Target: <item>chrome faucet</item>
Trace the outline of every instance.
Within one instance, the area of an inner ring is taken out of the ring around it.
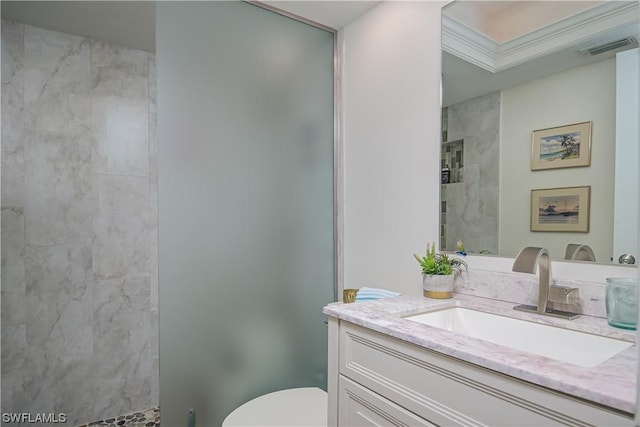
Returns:
[[[538,302],[537,306],[525,305],[518,305],[513,308],[520,311],[534,312],[541,314],[548,315],[570,319],[577,318],[579,314],[558,310],[552,309],[552,303],[559,303],[573,305],[579,304],[579,296],[577,288],[572,288],[552,285],[551,263],[548,250],[540,247],[525,247],[518,254],[513,264],[512,271],[532,274],[536,274],[536,269],[539,270],[539,283]]]

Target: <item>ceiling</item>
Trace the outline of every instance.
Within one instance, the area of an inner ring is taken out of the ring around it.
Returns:
[[[96,39],[150,52],[155,52],[155,2],[149,1],[11,1],[1,0],[1,12],[2,18],[19,22],[34,26]]]
[[[285,1],[265,1],[261,2],[268,5],[308,19],[334,29],[339,29],[358,18],[381,2],[381,1],[321,1],[306,0],[302,1],[283,0]]]
[[[446,15],[460,22],[466,26],[482,34],[498,43],[503,43],[523,36],[555,22],[561,21],[575,14],[602,4],[602,1],[554,1],[550,2],[538,1],[490,1],[458,1],[446,9]]]
[[[2,0],[1,5],[2,18],[39,27],[106,41],[144,51],[155,52],[155,1],[12,1]],[[266,1],[265,4],[305,18],[331,28],[340,29],[377,5],[380,1]]]
[[[640,3],[636,1],[597,1],[583,2],[561,1],[464,1],[460,0],[448,5],[443,11],[443,107],[573,68],[613,57],[619,51],[637,46],[640,30]],[[593,56],[584,54],[579,50],[631,36],[637,41],[625,47]]]

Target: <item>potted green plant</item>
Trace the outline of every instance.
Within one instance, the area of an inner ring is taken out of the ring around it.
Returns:
[[[426,252],[424,256],[414,255],[422,270],[423,276],[423,293],[425,297],[441,299],[451,298],[453,295],[455,274],[460,274],[463,269],[467,270],[467,265],[465,261],[459,258],[453,257],[446,253],[442,252],[436,252],[435,242],[427,244]]]

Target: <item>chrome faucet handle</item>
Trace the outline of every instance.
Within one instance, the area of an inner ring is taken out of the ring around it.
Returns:
[[[549,301],[555,303],[559,303],[571,305],[580,305],[579,288],[572,288],[564,286],[558,286],[552,285],[550,288],[549,297]]]

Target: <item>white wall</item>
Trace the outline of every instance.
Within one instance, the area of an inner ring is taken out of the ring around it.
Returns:
[[[502,108],[501,181],[500,185],[501,199],[499,228],[500,238],[500,253],[515,256],[522,246],[546,246],[554,258],[562,258],[568,243],[581,243],[590,245],[594,251],[598,262],[608,262],[612,254],[613,210],[614,193],[615,77],[615,59],[612,58],[557,74],[503,91]],[[590,233],[530,232],[530,190],[591,185]],[[586,121],[593,121],[591,166],[537,171],[530,171],[531,145],[532,130],[559,126]]]
[[[342,83],[344,136],[344,287],[373,286],[396,290],[405,294],[421,295],[421,273],[412,253],[424,251],[427,241],[436,241],[438,237],[439,172],[441,7],[445,2],[389,2],[381,4],[343,29]]]

